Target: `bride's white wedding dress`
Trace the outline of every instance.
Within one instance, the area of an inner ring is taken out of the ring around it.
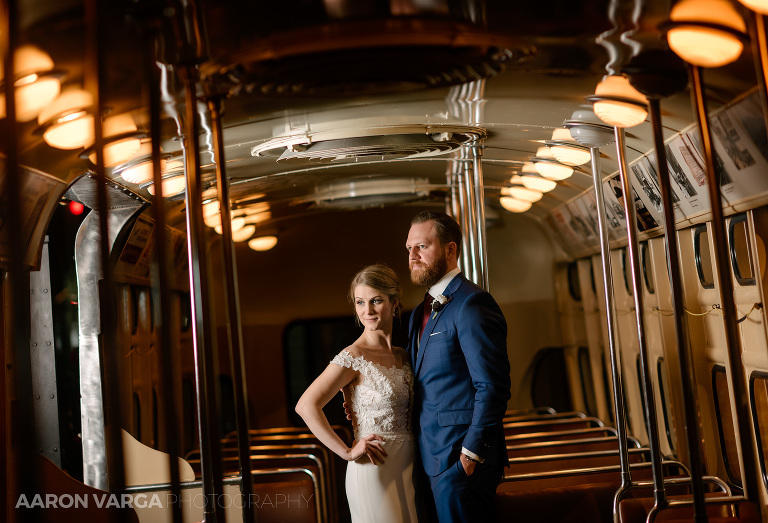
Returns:
[[[355,440],[372,433],[379,435],[385,439],[383,446],[388,455],[384,464],[373,465],[368,457],[364,456],[355,462],[348,462],[346,478],[346,490],[353,523],[379,522],[383,523],[416,522],[415,496],[412,478],[415,443],[411,432],[410,413],[413,388],[413,376],[409,365],[386,367],[361,356],[354,356],[345,350],[332,359],[332,363],[358,371],[360,376],[348,386]]]

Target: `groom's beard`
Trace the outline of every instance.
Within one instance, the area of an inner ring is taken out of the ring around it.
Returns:
[[[410,270],[411,279],[414,284],[418,286],[429,288],[436,283],[448,272],[447,260],[446,256],[442,256],[429,265],[422,263],[420,265],[416,266],[411,265]]]

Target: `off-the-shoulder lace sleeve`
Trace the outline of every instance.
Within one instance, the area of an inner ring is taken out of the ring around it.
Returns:
[[[360,371],[363,360],[361,356],[356,357],[351,354],[347,351],[343,350],[334,357],[330,362],[345,368],[349,368],[353,370]]]

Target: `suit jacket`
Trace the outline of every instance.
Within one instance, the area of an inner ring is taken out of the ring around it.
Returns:
[[[491,295],[465,278],[459,273],[449,284],[443,294],[450,299],[438,313],[431,313],[420,340],[416,339],[423,315],[423,306],[416,307],[411,316],[409,326],[409,349],[415,376],[414,391],[413,423],[425,472],[432,477],[438,475],[458,460],[462,446],[481,457],[497,463],[507,463],[502,420],[511,393],[510,368],[506,347],[507,326],[501,310]]]

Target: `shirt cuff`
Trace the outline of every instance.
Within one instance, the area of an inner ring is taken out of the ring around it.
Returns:
[[[478,461],[476,462],[483,463],[485,459],[463,447],[462,448],[462,453],[473,460]]]

